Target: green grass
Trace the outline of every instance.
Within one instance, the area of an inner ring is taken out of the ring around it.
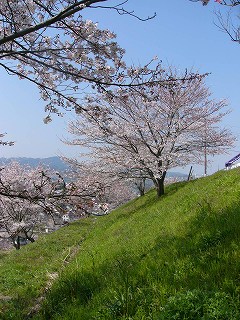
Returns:
[[[146,196],[137,199],[116,210],[107,216],[82,220],[45,237],[17,252],[13,252],[1,258],[0,288],[2,296],[11,296],[11,300],[2,302],[2,319],[80,319],[106,320],[125,319],[131,320],[166,319],[227,319],[240,319],[240,171],[232,170],[227,172],[219,172],[209,177],[186,183],[178,183],[167,187],[165,196],[157,200],[154,191],[150,191]],[[54,281],[52,286],[47,285],[48,275],[58,273],[59,277]],[[40,295],[44,297],[39,311],[37,299]]]
[[[45,294],[46,287],[51,280],[51,276],[62,271],[68,263],[69,260],[73,258],[75,253],[80,249],[82,243],[93,225],[90,219],[89,220],[85,220],[76,223],[70,227],[67,226],[51,234],[42,237],[37,241],[24,247],[18,251],[14,250],[7,254],[3,252],[0,258],[0,319],[22,319],[36,303],[36,299]]]

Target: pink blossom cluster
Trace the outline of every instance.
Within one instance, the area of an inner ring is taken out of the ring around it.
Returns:
[[[46,0],[41,1],[27,0],[14,1],[10,0],[1,0],[0,5],[0,47],[1,67],[9,73],[16,75],[21,79],[26,79],[38,86],[42,99],[46,101],[46,112],[50,113],[54,112],[61,115],[60,109],[73,108],[79,106],[78,95],[83,89],[83,83],[91,83],[97,88],[116,81],[123,76],[122,70],[126,67],[122,58],[124,53],[115,40],[116,35],[112,31],[99,29],[96,23],[83,19],[80,13],[82,9],[96,1]],[[49,118],[44,121],[48,122]]]

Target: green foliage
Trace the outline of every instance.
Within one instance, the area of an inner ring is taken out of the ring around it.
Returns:
[[[187,183],[178,183],[168,187],[165,196],[157,200],[153,189],[145,196],[132,201],[106,216],[81,220],[52,234],[42,238],[35,243],[27,246],[18,252],[13,252],[1,258],[1,291],[3,295],[13,297],[10,301],[3,301],[2,319],[56,319],[131,320],[192,319],[196,320],[223,319],[229,320],[240,319],[240,277],[240,246],[239,242],[240,230],[240,182],[238,169],[225,172],[219,172],[212,176]],[[60,275],[47,288],[48,274],[56,272]],[[37,298],[44,296],[40,311],[36,308]]]
[[[14,250],[7,254],[2,255],[0,261],[0,319],[24,319],[35,305],[37,305],[39,297],[43,296],[52,281],[52,276],[57,273],[61,274],[70,257],[73,256],[80,247],[82,242],[93,225],[91,221],[82,220],[81,223],[81,230],[79,230],[80,221],[71,226],[71,228],[65,227],[51,234],[43,236],[34,243],[29,244],[18,251]]]

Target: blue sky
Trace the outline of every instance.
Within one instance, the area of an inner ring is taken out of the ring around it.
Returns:
[[[214,25],[216,18],[214,10],[220,6],[213,1],[207,6],[202,6],[199,2],[195,3],[187,0],[170,0],[166,1],[152,0],[145,1],[141,0],[129,0],[128,8],[135,11],[138,16],[145,17],[157,13],[155,18],[146,22],[142,22],[130,16],[120,16],[112,10],[89,9],[84,11],[84,17],[99,23],[99,27],[110,29],[118,35],[117,39],[120,45],[126,49],[126,59],[128,63],[143,64],[156,55],[163,61],[163,65],[173,65],[180,69],[191,68],[200,72],[212,72],[208,78],[207,83],[216,99],[227,98],[232,112],[224,121],[224,126],[231,128],[239,139],[240,133],[239,119],[240,113],[240,92],[239,88],[240,78],[240,45],[232,42],[227,35]],[[0,132],[7,132],[7,139],[17,141],[14,147],[1,147],[1,157],[46,157],[58,155],[64,155],[76,157],[79,150],[65,145],[59,140],[68,136],[66,130],[68,120],[74,118],[74,114],[70,113],[61,118],[55,117],[53,122],[47,125],[43,124],[44,110],[44,102],[40,100],[37,89],[26,81],[8,75],[0,69],[0,80],[1,86],[0,95],[1,103]],[[240,144],[238,140],[235,148],[227,155],[215,157],[208,173],[210,173],[223,168],[225,162],[240,151]],[[194,166],[195,172],[200,174],[204,171],[202,167]],[[109,3],[116,3],[116,1],[109,1]],[[235,11],[239,12],[238,6]]]

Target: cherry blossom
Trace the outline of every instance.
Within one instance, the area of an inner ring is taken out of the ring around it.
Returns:
[[[100,214],[104,214],[121,205],[133,198],[137,195],[133,187],[133,184],[125,181],[122,177],[118,176],[109,162],[105,163],[96,161],[85,161],[80,162],[73,159],[63,158],[73,168],[72,175],[75,188],[79,189],[82,195],[83,190],[87,190],[86,196],[81,203],[78,198],[75,198],[77,206],[81,209],[83,215]]]
[[[77,120],[70,123],[68,131],[76,137],[69,144],[88,147],[91,151],[87,158],[97,159],[100,163],[108,163],[107,169],[112,171],[111,166],[118,175],[125,175],[131,178],[148,178],[152,180],[160,197],[164,192],[164,181],[168,169],[194,163],[201,163],[206,150],[211,155],[224,153],[227,149],[232,147],[235,140],[231,132],[221,127],[221,121],[228,111],[224,111],[226,104],[225,100],[214,101],[202,78],[188,76],[184,79],[170,83],[166,82],[166,86],[155,84],[141,86],[133,92],[126,88],[117,90],[93,97],[89,97],[86,102],[85,107],[88,111],[79,116]],[[181,78],[181,75],[172,68],[165,70],[165,78]]]
[[[63,1],[51,0],[38,1],[30,0],[13,1],[9,0],[1,0],[0,5],[0,65],[7,73],[16,75],[21,79],[25,79],[37,85],[40,90],[42,99],[46,101],[46,113],[56,112],[61,115],[60,108],[72,108],[77,102],[78,96],[83,90],[82,83],[94,83],[96,87],[114,82],[120,69],[126,67],[122,59],[124,50],[118,46],[115,40],[116,35],[109,30],[100,30],[96,24],[90,20],[84,20],[79,13],[86,7],[90,7],[95,3],[104,1],[89,0],[75,1],[67,0]]]
[[[0,146],[10,146],[14,145],[14,142],[12,141],[8,141],[2,140],[3,136],[4,138],[6,134],[4,133],[0,133]]]
[[[77,218],[91,213],[92,201],[97,202],[101,194],[102,188],[98,181],[94,184],[85,174],[85,181],[82,179],[78,181],[73,179],[72,174],[68,173],[68,178],[71,182],[66,183],[62,176],[57,172],[41,166],[34,168],[23,166],[16,162],[3,166],[0,170],[0,226],[1,232],[5,232],[7,238],[10,237],[14,246],[19,249],[21,245],[21,239],[32,242],[36,239],[37,235],[50,226],[61,227],[63,223],[63,217],[69,214],[70,211]]]
[[[94,8],[94,4],[99,4],[102,10],[111,8],[121,14],[128,14],[136,17],[133,12],[129,12],[123,8],[123,3],[103,7],[106,0],[81,0],[77,1],[67,0],[60,1],[56,0],[21,0],[17,1],[9,0],[1,0],[0,5],[0,65],[7,73],[29,81],[37,86],[40,91],[41,97],[46,103],[45,109],[48,115],[43,122],[47,123],[51,120],[50,113],[56,113],[61,116],[65,109],[81,109],[81,98],[84,91],[105,90],[111,85],[118,86],[132,85],[128,81],[128,74],[136,72],[134,67],[127,68],[123,59],[125,51],[117,44],[115,33],[109,30],[101,30],[96,23],[82,17],[81,12],[86,8]]]
[[[214,2],[216,2],[224,6],[233,7],[240,5],[240,1],[234,0],[214,0]],[[211,0],[189,0],[193,2],[197,2],[201,1],[203,5],[207,5],[210,1]]]

